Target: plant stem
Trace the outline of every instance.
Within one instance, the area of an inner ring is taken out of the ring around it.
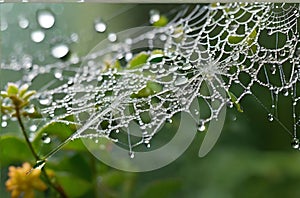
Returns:
[[[37,161],[41,160],[35,151],[32,144],[31,143],[27,134],[23,123],[22,120],[20,112],[20,108],[17,106],[15,106],[16,114],[17,119],[20,126],[22,132],[25,138],[27,144],[36,161]],[[60,186],[54,184],[49,177],[44,168],[41,169],[41,170],[47,182],[53,189],[59,193],[62,198],[67,198],[67,196],[64,191]]]
[[[25,128],[20,115],[20,111],[18,107],[15,108],[16,112],[16,116],[19,124],[21,128],[21,130],[25,138],[26,142],[29,147],[31,151],[31,152],[35,158],[36,161],[40,160],[33,147],[26,132]]]

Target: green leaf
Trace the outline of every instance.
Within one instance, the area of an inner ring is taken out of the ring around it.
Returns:
[[[14,162],[29,161],[34,160],[33,156],[30,151],[24,139],[21,139],[15,136],[7,135],[2,135],[0,138],[0,143],[1,147],[0,152],[0,161],[3,166],[8,165]]]
[[[8,95],[8,96],[17,95],[19,91],[19,90],[16,84],[12,83],[8,83],[7,91],[6,91]]]
[[[25,84],[21,86],[19,90],[19,96],[22,97],[27,91],[29,87],[28,84]]]
[[[49,160],[49,167],[50,165],[53,170],[58,170],[67,172],[79,178],[89,181],[93,178],[95,173],[93,173],[91,168],[88,162],[89,162],[92,156],[90,154],[84,153],[74,153],[74,155],[70,155],[67,157],[60,158],[60,160],[57,159],[57,164],[51,164]],[[85,170],[83,171],[77,171],[79,170]]]
[[[58,181],[58,182],[62,187],[66,193],[69,197],[81,197],[91,189],[93,183],[82,179],[74,176],[73,175],[68,173],[69,172],[56,172],[56,177]],[[85,171],[83,170],[77,170],[80,171]]]
[[[146,52],[142,52],[138,54],[131,59],[128,64],[127,68],[130,69],[134,69],[138,68],[146,63],[148,58],[149,58],[149,56]]]
[[[146,87],[142,88],[144,89],[139,90],[137,94],[133,94],[132,93],[131,98],[140,98],[147,97],[151,95],[155,95],[153,94],[160,92],[162,90],[162,86],[159,84],[155,82],[149,81],[148,80]]]
[[[237,110],[242,113],[243,111],[243,110],[240,104],[238,103],[237,98],[232,92],[228,91],[227,92],[227,93],[230,99],[233,103]]]
[[[122,172],[116,171],[112,171],[108,172],[102,175],[102,183],[110,187],[115,187],[121,185],[124,181],[125,177],[124,179],[124,174],[120,173]]]
[[[236,35],[234,36],[229,36],[228,38],[228,42],[232,44],[237,44],[241,42],[241,40],[242,42],[245,37],[244,36],[240,36]]]
[[[257,35],[257,32],[255,27],[252,32],[248,35],[247,42],[248,45],[251,45],[254,41]]]
[[[166,198],[167,197],[173,197],[176,192],[178,192],[179,189],[181,185],[181,182],[177,179],[165,179],[167,180],[163,180],[152,183],[150,185],[146,186],[142,192],[138,197],[141,198],[145,198],[162,197]]]
[[[24,101],[29,100],[29,98],[35,94],[36,94],[36,91],[29,91],[27,92],[22,96],[23,100],[26,100]]]

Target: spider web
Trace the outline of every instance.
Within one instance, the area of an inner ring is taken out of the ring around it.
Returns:
[[[53,122],[62,122],[68,124],[74,124],[79,128],[67,141],[79,138],[94,138],[105,137],[127,148],[132,155],[134,148],[142,144],[149,145],[152,138],[166,122],[171,123],[174,115],[180,112],[186,112],[192,116],[201,131],[205,129],[205,125],[211,121],[217,118],[223,106],[238,107],[241,100],[247,95],[254,96],[263,107],[269,112],[268,119],[280,122],[293,139],[293,147],[298,148],[297,130],[300,124],[299,110],[300,106],[300,73],[299,56],[300,52],[299,35],[299,4],[247,3],[236,3],[222,4],[216,3],[208,6],[192,5],[182,7],[175,12],[171,12],[172,19],[166,27],[150,29],[141,29],[122,39],[122,34],[118,35],[118,42],[114,44],[105,43],[83,58],[41,66],[30,64],[31,60],[24,59],[21,65],[14,62],[1,64],[2,69],[25,71],[22,81],[29,83],[43,74],[48,73],[54,74],[55,79],[40,90],[36,97],[40,104],[40,111]],[[291,130],[281,123],[278,111],[278,103],[281,96],[290,97],[292,112],[293,125]],[[270,92],[271,107],[265,106],[253,92],[253,88],[258,86],[266,88]],[[132,58],[142,52],[149,56],[146,62],[135,68],[126,68]],[[195,100],[209,110],[208,114],[201,113],[192,108],[192,104]],[[143,96],[137,96],[150,85],[154,87],[149,93]],[[117,62],[121,64],[122,69],[110,68],[105,68]],[[162,53],[152,54],[155,49],[160,49]],[[73,121],[64,119],[70,116],[75,116]],[[73,67],[82,61],[81,67]],[[211,105],[212,101],[217,101],[218,105]],[[273,38],[272,44],[265,42]]]

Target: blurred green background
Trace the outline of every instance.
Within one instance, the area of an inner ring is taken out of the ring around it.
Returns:
[[[289,198],[300,197],[300,154],[290,148],[290,137],[277,121],[269,122],[267,118],[268,114],[257,102],[253,97],[248,96],[241,101],[245,113],[240,113],[233,109],[228,109],[225,126],[217,144],[205,158],[198,158],[198,152],[204,134],[199,133],[184,155],[171,164],[158,170],[142,173],[127,173],[110,168],[93,158],[80,144],[67,148],[60,152],[47,164],[47,168],[54,170],[62,186],[71,197],[189,197],[222,198],[245,197],[269,198],[285,197]],[[7,28],[1,32],[1,61],[6,62],[12,59],[18,59],[24,54],[31,55],[34,63],[39,64],[54,63],[59,61],[49,55],[51,46],[59,41],[69,44],[71,54],[75,53],[80,57],[85,55],[111,32],[117,32],[122,30],[147,24],[149,19],[149,10],[157,9],[164,13],[179,5],[164,5],[103,4],[78,4],[66,3],[64,4],[0,4],[2,28],[4,20],[7,24]],[[1,180],[0,197],[10,197],[5,188],[5,182],[9,165],[19,165],[26,160],[33,163],[33,159],[26,153],[26,146],[20,137],[18,128],[12,123],[7,127],[1,129],[0,146]],[[30,40],[30,32],[39,29],[36,19],[36,12],[42,9],[47,9],[54,13],[56,19],[54,27],[44,31],[46,36],[42,43],[35,43]],[[21,77],[17,72],[1,71],[1,91],[8,81],[15,81]],[[264,101],[265,106],[270,106],[269,91],[263,88],[256,88],[257,97]],[[107,23],[107,30],[103,33],[96,32],[94,28],[94,20],[100,17]],[[21,17],[26,17],[30,23],[28,28],[21,30],[17,23]],[[285,115],[290,114],[290,109],[284,108],[279,112]],[[70,38],[73,33],[77,34],[79,39],[75,42]],[[54,126],[48,131],[56,131],[55,127],[71,132],[59,126]],[[284,122],[289,123],[289,116],[282,116]],[[8,136],[19,137],[7,139]],[[37,141],[37,147],[42,146]],[[24,151],[21,156],[19,151]],[[45,196],[51,197],[51,193]],[[44,196],[42,193],[37,196]],[[290,125],[286,126],[291,129]]]

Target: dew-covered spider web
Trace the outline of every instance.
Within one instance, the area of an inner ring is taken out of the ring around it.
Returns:
[[[135,147],[144,144],[150,147],[151,140],[159,131],[165,123],[172,123],[172,118],[180,112],[186,112],[194,119],[199,131],[204,131],[207,127],[208,123],[219,118],[222,107],[235,108],[239,111],[243,111],[240,103],[246,95],[253,96],[268,113],[267,119],[281,123],[283,130],[291,135],[293,148],[299,149],[298,133],[300,125],[300,70],[299,17],[300,11],[299,4],[247,3],[234,3],[222,4],[216,3],[208,5],[189,5],[181,6],[165,15],[170,19],[166,26],[153,28],[143,27],[109,35],[108,40],[102,42],[85,57],[72,57],[68,60],[45,65],[34,64],[30,57],[24,56],[22,60],[4,60],[1,64],[1,69],[18,71],[22,73],[22,78],[18,83],[31,83],[47,74],[54,76],[49,83],[44,84],[35,96],[40,110],[48,122],[59,122],[77,125],[77,131],[66,140],[66,142],[79,138],[90,138],[96,140],[100,137],[104,137],[127,149],[132,158]],[[292,127],[282,123],[278,109],[280,100],[288,100],[289,104],[285,108],[291,108]],[[270,106],[260,101],[260,96],[255,93],[255,88],[260,87],[268,90]],[[60,53],[68,52],[68,47],[61,45],[51,51],[52,55],[61,58],[55,52],[58,48]],[[193,107],[196,100],[201,109],[208,109],[205,114]],[[105,24],[99,25],[95,28],[98,32],[105,31]],[[160,17],[159,13],[153,13],[152,20],[157,21]]]

